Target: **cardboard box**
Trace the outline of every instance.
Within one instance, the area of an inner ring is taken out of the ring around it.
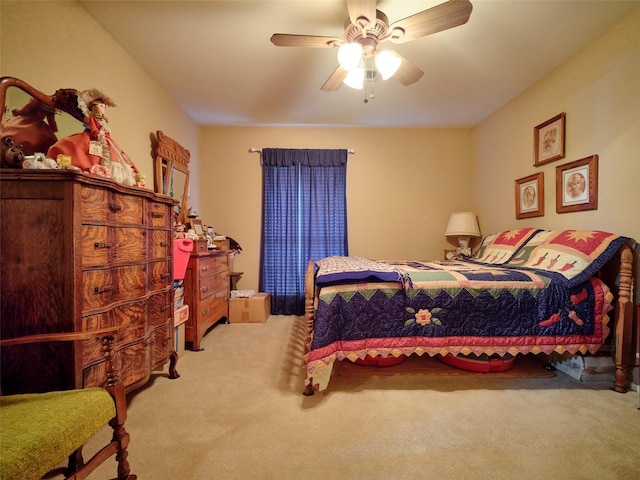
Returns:
[[[176,327],[184,323],[188,320],[189,316],[189,307],[188,305],[184,305],[174,310],[174,327]]]
[[[183,323],[175,328],[175,350],[179,358],[183,356],[185,352],[185,324]]]
[[[230,298],[229,311],[229,323],[265,323],[270,315],[270,294],[260,292],[249,298]]]
[[[183,355],[185,351],[185,324],[188,319],[189,315],[189,309],[188,305],[184,305],[174,311],[175,343],[175,350],[179,357]]]

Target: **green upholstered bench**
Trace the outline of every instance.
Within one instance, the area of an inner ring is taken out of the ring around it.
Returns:
[[[122,384],[118,384],[113,355],[113,335],[116,329],[107,329],[96,332],[65,334],[50,334],[1,340],[0,345],[5,346],[37,341],[74,340],[102,337],[107,363],[107,380],[105,388],[91,388],[43,393],[0,396],[0,480],[39,479],[69,457],[69,468],[65,473],[68,478],[83,478],[103,462],[115,454],[118,462],[118,480],[132,480],[137,477],[129,473],[127,446],[130,439],[123,425],[126,418],[126,400]],[[115,431],[109,444],[103,447],[85,464],[82,458],[82,445],[108,423]]]

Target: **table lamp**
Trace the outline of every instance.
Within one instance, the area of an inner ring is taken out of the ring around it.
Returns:
[[[445,237],[457,237],[459,246],[455,254],[455,258],[468,257],[471,255],[471,249],[469,246],[470,237],[479,237],[481,236],[476,216],[473,212],[455,212],[451,214],[445,233]]]

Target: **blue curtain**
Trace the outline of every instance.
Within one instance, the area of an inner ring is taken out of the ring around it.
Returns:
[[[271,293],[271,314],[302,315],[304,311],[304,282],[307,265],[310,258],[315,260],[332,255],[348,255],[347,221],[346,214],[346,172],[347,150],[280,149],[264,148],[262,152],[263,190],[263,207],[259,291]]]

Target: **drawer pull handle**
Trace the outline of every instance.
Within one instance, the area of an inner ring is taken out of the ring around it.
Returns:
[[[209,286],[204,286],[206,287],[201,287],[201,291],[202,293],[206,293],[209,289]]]
[[[201,313],[202,316],[206,316],[209,312],[209,309],[205,309],[207,310],[202,310]]]
[[[107,243],[101,242],[95,242],[94,244],[94,248],[99,249],[108,248],[112,248],[112,245]]]
[[[118,205],[114,203],[110,203],[109,206],[110,210],[114,212],[118,212],[122,211],[122,206]]]
[[[169,278],[169,274],[168,273],[164,273],[160,275],[160,278],[164,280],[165,279]]]
[[[160,310],[162,312],[164,312],[168,310],[168,306],[164,305],[163,305]]]
[[[166,247],[170,244],[166,242],[160,242],[160,246],[162,247]]]
[[[201,272],[205,272],[208,271],[208,266],[202,266],[200,269]]]
[[[160,218],[164,217],[164,213],[162,212],[152,212],[152,217],[156,218]]]
[[[94,287],[94,293],[100,293],[98,294],[109,292],[113,290],[113,286],[111,285],[106,285],[108,286],[98,287]]]

